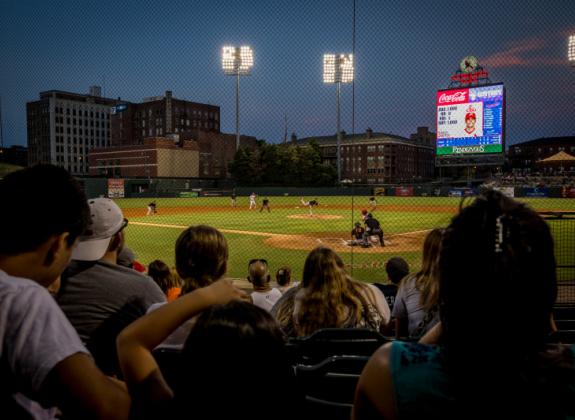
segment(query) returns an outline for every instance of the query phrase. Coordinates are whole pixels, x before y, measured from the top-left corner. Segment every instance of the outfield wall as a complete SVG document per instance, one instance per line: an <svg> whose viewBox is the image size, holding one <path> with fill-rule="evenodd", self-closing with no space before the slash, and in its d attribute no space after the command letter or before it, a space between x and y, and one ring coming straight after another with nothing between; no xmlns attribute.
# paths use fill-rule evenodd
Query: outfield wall
<svg viewBox="0 0 575 420"><path fill-rule="evenodd" d="M316 187L304 188L282 187L235 187L230 180L169 178L144 179L123 179L124 185L124 197L129 198L167 197L181 197L195 195L228 196L234 191L239 196L248 196L253 192L260 196L364 196L441 197L463 197L477 194L481 187L470 188L445 185L440 186L427 184L407 184L387 186L373 186L367 185L348 187ZM544 198L575 198L575 187L499 187L507 194L515 197ZM82 178L80 181L89 197L108 196L108 178Z"/></svg>

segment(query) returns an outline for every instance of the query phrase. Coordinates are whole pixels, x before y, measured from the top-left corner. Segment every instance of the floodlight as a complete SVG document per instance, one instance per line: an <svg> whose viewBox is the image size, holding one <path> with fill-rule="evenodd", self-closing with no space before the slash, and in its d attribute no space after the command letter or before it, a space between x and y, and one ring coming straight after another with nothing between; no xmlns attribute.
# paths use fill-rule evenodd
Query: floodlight
<svg viewBox="0 0 575 420"><path fill-rule="evenodd" d="M239 149L240 141L240 129L239 92L240 76L250 75L254 62L252 49L248 46L234 47L236 46L224 46L222 49L222 68L225 75L229 75L236 76L236 150Z"/></svg>
<svg viewBox="0 0 575 420"><path fill-rule="evenodd" d="M253 66L253 52L250 46L246 46L236 47L232 46L224 46L222 50L222 68L225 75L249 75Z"/></svg>
<svg viewBox="0 0 575 420"><path fill-rule="evenodd" d="M575 66L575 35L571 35L569 36L568 47L568 59L571 64L571 65Z"/></svg>
<svg viewBox="0 0 575 420"><path fill-rule="evenodd" d="M329 83L336 84L337 88L337 129L336 133L337 139L337 144L336 148L337 152L337 165L338 181L341 180L341 159L340 155L341 143L340 114L340 92L342 83L352 83L354 79L354 71L353 54L324 54L323 59L323 83Z"/></svg>
<svg viewBox="0 0 575 420"><path fill-rule="evenodd" d="M323 67L323 79L324 83L349 83L353 82L354 76L354 71L353 54L324 54Z"/></svg>

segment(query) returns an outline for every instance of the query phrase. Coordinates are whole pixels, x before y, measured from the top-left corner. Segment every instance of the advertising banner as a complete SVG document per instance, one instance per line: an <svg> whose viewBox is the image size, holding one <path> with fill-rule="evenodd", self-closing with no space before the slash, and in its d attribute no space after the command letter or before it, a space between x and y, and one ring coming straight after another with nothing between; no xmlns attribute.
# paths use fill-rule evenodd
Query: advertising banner
<svg viewBox="0 0 575 420"><path fill-rule="evenodd" d="M188 198L197 197L199 196L199 192L195 191L183 191L179 193L179 197L182 198Z"/></svg>
<svg viewBox="0 0 575 420"><path fill-rule="evenodd" d="M451 197L465 197L472 196L476 195L474 190L470 188L453 188L448 191L448 196Z"/></svg>
<svg viewBox="0 0 575 420"><path fill-rule="evenodd" d="M504 98L504 89L503 84L491 85L438 91L436 96L437 118L437 155L502 153L504 145L503 132Z"/></svg>
<svg viewBox="0 0 575 420"><path fill-rule="evenodd" d="M549 197L550 193L549 188L524 188L523 191L525 197Z"/></svg>
<svg viewBox="0 0 575 420"><path fill-rule="evenodd" d="M413 187L396 187L395 192L395 196L402 196L404 197L413 196Z"/></svg>
<svg viewBox="0 0 575 420"><path fill-rule="evenodd" d="M111 198L123 198L125 193L124 188L124 180L122 179L108 179L108 197Z"/></svg>

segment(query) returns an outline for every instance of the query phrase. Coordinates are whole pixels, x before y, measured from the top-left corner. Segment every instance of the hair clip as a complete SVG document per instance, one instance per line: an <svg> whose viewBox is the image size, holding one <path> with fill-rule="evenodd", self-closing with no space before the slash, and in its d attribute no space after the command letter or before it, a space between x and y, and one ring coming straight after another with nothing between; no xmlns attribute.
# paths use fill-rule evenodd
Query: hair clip
<svg viewBox="0 0 575 420"><path fill-rule="evenodd" d="M495 252L497 253L501 253L502 251L501 245L502 245L504 238L504 228L502 220L504 216L505 215L500 215L500 216L496 218L495 241Z"/></svg>

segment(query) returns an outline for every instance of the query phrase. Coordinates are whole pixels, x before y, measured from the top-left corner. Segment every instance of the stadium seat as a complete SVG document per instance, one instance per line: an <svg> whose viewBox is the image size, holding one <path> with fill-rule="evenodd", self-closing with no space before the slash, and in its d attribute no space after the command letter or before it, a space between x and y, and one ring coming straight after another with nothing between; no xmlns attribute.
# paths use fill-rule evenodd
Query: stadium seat
<svg viewBox="0 0 575 420"><path fill-rule="evenodd" d="M572 345L575 344L575 330L560 330L550 334L548 338L548 343L556 343Z"/></svg>
<svg viewBox="0 0 575 420"><path fill-rule="evenodd" d="M294 367L297 386L304 396L303 409L305 413L305 418L323 418L332 420L349 419L351 414L356 386L362 371L369 358L368 356L332 356L315 365L298 364Z"/></svg>
<svg viewBox="0 0 575 420"><path fill-rule="evenodd" d="M562 320L575 320L575 306L561 305L563 306L555 306L553 309L553 316L555 320L555 321Z"/></svg>
<svg viewBox="0 0 575 420"><path fill-rule="evenodd" d="M181 369L181 364L180 360L181 356L181 349L178 348L162 347L153 351L153 355L160 369L164 378L170 387L174 389L179 373Z"/></svg>
<svg viewBox="0 0 575 420"><path fill-rule="evenodd" d="M370 356L382 345L390 340L376 331L368 329L350 328L327 328L316 331L307 337L290 339L288 343L288 350L294 363L315 364L331 356L343 355Z"/></svg>

